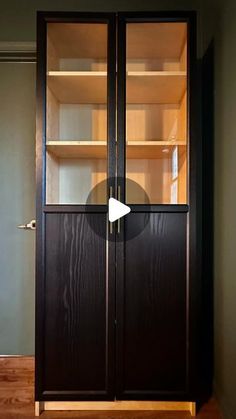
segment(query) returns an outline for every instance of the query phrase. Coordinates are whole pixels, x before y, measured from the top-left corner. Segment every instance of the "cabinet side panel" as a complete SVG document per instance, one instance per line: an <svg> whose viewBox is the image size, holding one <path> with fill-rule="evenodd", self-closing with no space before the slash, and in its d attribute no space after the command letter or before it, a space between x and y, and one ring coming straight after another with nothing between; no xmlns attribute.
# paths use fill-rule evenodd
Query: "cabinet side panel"
<svg viewBox="0 0 236 419"><path fill-rule="evenodd" d="M118 355L123 359L123 367L120 373L120 391L123 398L135 397L140 399L159 398L162 393L165 397L169 394L176 395L186 391L186 345L187 341L186 308L187 272L186 243L186 213L151 213L149 222L141 234L131 240L127 241L124 247L124 268L125 276L123 286L123 315L123 319L118 318L119 326L123 323L123 344ZM125 236L130 238L141 225L145 226L147 214L143 213L131 213L127 218L125 224Z"/></svg>
<svg viewBox="0 0 236 419"><path fill-rule="evenodd" d="M87 393L106 392L106 303L106 241L100 237L105 237L106 229L106 214L58 214L46 214L46 228L45 307L44 376L44 392L78 392L82 392L86 398ZM101 232L99 237L91 227L92 223L96 224L96 231Z"/></svg>

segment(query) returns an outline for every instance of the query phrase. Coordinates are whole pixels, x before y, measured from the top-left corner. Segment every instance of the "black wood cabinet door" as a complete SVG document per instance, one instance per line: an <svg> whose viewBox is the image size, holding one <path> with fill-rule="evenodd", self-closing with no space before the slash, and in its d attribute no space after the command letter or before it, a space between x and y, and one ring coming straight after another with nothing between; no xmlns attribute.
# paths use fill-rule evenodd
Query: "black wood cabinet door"
<svg viewBox="0 0 236 419"><path fill-rule="evenodd" d="M44 395L51 395L57 392L63 397L70 392L78 397L86 398L91 394L93 398L109 396L109 371L112 365L108 365L110 340L108 334L109 320L107 316L107 309L110 302L107 297L106 258L106 213L101 214L47 214L45 228L46 233L45 242L45 264L44 343ZM96 223L96 230L100 235L96 234L91 226Z"/></svg>
<svg viewBox="0 0 236 419"><path fill-rule="evenodd" d="M123 260L117 279L117 382L119 399L155 399L168 398L173 399L183 396L186 392L187 356L187 283L186 225L187 213L152 213L146 226L146 213L130 213L124 222L124 245L118 244L118 260ZM140 226L145 226L143 231L136 237L126 242L125 238L133 235Z"/></svg>
<svg viewBox="0 0 236 419"><path fill-rule="evenodd" d="M110 189L114 189L115 155L116 38L115 15L107 13L47 13L39 13L38 24L38 79L37 90L38 98L37 121L37 238L36 261L36 381L35 392L36 400L114 400L115 301L115 241L109 239L111 233L108 228L107 205ZM103 179L102 188L93 189Z"/></svg>
<svg viewBox="0 0 236 419"><path fill-rule="evenodd" d="M116 317L117 321L116 362L116 393L118 399L169 400L187 400L194 396L194 388L197 378L198 353L196 349L197 329L197 311L200 277L197 272L196 245L196 213L197 169L197 129L196 95L194 91L196 59L195 54L195 17L193 13L140 13L120 13L118 31L118 184L122 201L131 206L131 212L120 224L116 249L117 260L116 283ZM137 184L133 190L130 180Z"/></svg>

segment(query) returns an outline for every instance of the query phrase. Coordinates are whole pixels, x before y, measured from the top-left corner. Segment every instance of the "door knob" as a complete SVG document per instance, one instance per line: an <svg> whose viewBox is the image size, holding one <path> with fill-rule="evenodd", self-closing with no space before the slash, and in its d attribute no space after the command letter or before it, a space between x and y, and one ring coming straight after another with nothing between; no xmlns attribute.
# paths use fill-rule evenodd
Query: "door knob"
<svg viewBox="0 0 236 419"><path fill-rule="evenodd" d="M29 222L30 223L18 225L17 228L27 230L35 230L36 228L36 219L35 221L34 219Z"/></svg>

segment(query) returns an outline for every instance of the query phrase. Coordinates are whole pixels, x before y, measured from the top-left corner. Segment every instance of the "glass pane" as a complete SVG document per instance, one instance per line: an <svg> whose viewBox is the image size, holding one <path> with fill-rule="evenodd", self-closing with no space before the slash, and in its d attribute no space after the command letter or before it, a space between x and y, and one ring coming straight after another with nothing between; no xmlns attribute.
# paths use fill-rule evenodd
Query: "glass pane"
<svg viewBox="0 0 236 419"><path fill-rule="evenodd" d="M187 204L187 143L188 139L187 130L187 23L128 23L127 27L126 86L126 177L133 180L142 186L149 198L150 204ZM135 196L127 181L126 196L126 202L131 204L145 204L144 194Z"/></svg>
<svg viewBox="0 0 236 419"><path fill-rule="evenodd" d="M47 27L47 105L46 118L47 122L46 137L46 148L47 152L46 163L46 204L85 204L92 188L98 183L107 179L107 25L94 23L49 23ZM106 187L96 195L90 194L90 204L102 204L107 202Z"/></svg>

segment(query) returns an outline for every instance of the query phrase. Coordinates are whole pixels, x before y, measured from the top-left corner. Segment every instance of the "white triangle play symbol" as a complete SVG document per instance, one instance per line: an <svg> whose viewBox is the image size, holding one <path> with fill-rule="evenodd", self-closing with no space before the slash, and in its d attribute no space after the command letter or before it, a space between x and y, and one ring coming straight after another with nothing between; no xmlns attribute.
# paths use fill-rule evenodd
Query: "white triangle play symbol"
<svg viewBox="0 0 236 419"><path fill-rule="evenodd" d="M131 211L130 207L113 198L110 198L109 201L109 221L112 222L113 222L121 218L127 214Z"/></svg>

